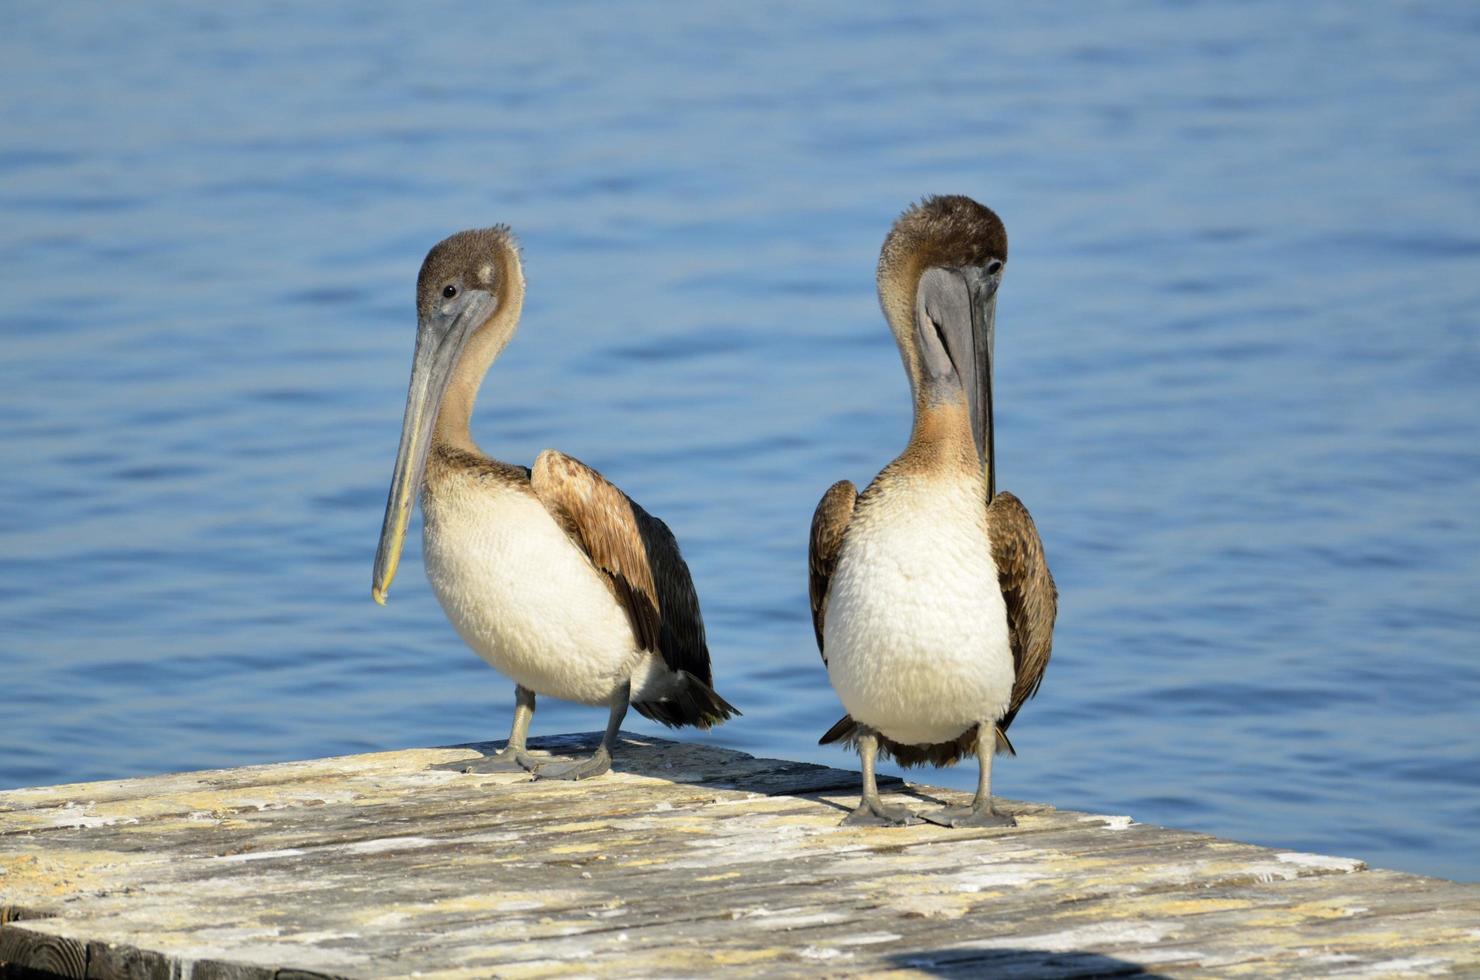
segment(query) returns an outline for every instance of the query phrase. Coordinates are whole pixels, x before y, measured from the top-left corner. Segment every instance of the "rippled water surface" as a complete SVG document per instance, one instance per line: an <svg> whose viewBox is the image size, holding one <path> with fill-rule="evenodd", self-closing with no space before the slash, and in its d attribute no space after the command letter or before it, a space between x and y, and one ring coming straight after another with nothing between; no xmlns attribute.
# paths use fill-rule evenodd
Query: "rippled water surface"
<svg viewBox="0 0 1480 980"><path fill-rule="evenodd" d="M410 366L414 274L427 247L457 228L508 221L523 240L530 293L520 334L489 376L473 426L486 450L518 463L553 445L596 465L676 530L702 595L721 689L747 713L705 738L756 753L850 764L814 740L840 714L811 638L805 590L806 531L817 497L836 478L866 482L906 441L907 386L872 292L876 250L897 211L924 192L968 192L1003 214L1014 243L998 315L1000 481L1034 512L1063 594L1055 657L1042 691L1013 728L1021 757L997 767L1001 792L1454 877L1480 879L1480 437L1480 11L1462 4L1046 4L986 15L977 6L916 5L860 15L853 5L551 5L517 8L9 4L0 49L0 422L6 466L0 489L0 785L18 786L504 736L512 688L459 643L426 585L414 543L388 609L372 605L367 587ZM604 713L545 700L535 731L591 730ZM925 777L967 787L968 767Z"/></svg>

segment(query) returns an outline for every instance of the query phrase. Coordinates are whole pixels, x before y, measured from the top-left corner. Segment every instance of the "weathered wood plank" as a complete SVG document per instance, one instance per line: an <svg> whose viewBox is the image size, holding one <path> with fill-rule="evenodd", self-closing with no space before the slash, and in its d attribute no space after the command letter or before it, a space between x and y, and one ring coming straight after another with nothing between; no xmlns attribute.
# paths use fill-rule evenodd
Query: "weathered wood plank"
<svg viewBox="0 0 1480 980"><path fill-rule="evenodd" d="M1284 852L1109 817L1008 802L1020 825L1012 830L861 829L838 826L856 795L857 774L656 739L626 739L613 776L582 785L532 781L525 775L459 771L496 746L485 744L0 793L0 917L26 915L0 927L0 959L74 976L143 977L421 976L686 975L707 972L1071 976L1137 972L1318 975L1354 969L1480 970L1480 887L1365 869L1357 860ZM960 799L960 793L894 784L893 796L918 808ZM587 752L590 735L539 742L547 752Z"/></svg>
<svg viewBox="0 0 1480 980"><path fill-rule="evenodd" d="M14 927L0 928L0 963L19 963L31 969L80 980L86 976L87 956L85 944L64 936Z"/></svg>

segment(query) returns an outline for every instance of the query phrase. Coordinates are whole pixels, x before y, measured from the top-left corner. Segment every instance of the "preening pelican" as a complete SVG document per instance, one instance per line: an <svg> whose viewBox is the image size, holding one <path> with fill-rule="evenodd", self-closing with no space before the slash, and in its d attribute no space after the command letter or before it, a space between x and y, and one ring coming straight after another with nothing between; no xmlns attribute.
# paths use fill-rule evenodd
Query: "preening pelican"
<svg viewBox="0 0 1480 980"><path fill-rule="evenodd" d="M1022 503L1011 493L996 493L992 377L996 296L1007 258L1006 230L995 212L964 196L927 198L900 216L884 242L876 276L881 305L900 350L914 397L914 425L907 448L860 493L844 480L829 488L814 514L809 553L811 600L815 633L830 680L848 713L820 741L856 744L863 767L862 803L845 822L859 824L903 824L918 819L908 808L883 804L873 772L878 753L904 764L950 765L974 751L981 768L973 805L920 815L947 826L1012 826L1012 818L993 811L990 779L994 751L1014 751L1005 733L1026 699L1036 693L1049 659L1058 598L1035 525Z"/></svg>

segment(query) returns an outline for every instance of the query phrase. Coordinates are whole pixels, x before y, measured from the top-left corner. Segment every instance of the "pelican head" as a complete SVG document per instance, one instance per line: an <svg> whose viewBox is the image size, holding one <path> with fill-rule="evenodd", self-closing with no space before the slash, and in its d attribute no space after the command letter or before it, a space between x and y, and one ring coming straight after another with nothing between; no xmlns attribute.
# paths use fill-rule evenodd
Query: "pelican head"
<svg viewBox="0 0 1480 980"><path fill-rule="evenodd" d="M410 516L424 477L429 452L434 441L474 449L466 428L482 376L512 336L518 323L524 287L516 243L507 226L458 232L433 247L422 264L417 284L417 335L401 436L373 573L372 597L382 605L397 569Z"/></svg>
<svg viewBox="0 0 1480 980"><path fill-rule="evenodd" d="M1004 224L992 210L962 195L929 197L900 216L885 239L876 276L881 305L898 344L914 393L917 416L937 405L964 401L991 496L994 478L992 383L996 298L1007 257L1007 238Z"/></svg>

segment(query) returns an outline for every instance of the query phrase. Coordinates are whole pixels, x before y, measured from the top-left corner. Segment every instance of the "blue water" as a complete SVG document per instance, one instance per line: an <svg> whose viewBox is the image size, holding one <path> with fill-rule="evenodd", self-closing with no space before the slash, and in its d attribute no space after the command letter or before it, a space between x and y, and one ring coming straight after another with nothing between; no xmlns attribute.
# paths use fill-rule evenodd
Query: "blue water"
<svg viewBox="0 0 1480 980"><path fill-rule="evenodd" d="M911 5L868 14L835 4L442 6L45 4L9 3L0 48L0 446L0 787L503 737L512 688L461 645L428 591L414 541L387 609L370 603L369 578L409 370L414 276L427 247L456 228L508 221L523 239L530 293L522 330L487 382L473 428L489 452L522 463L552 445L596 465L676 530L701 592L721 690L747 713L705 738L759 754L850 764L814 740L840 714L813 644L805 594L806 531L817 497L836 478L865 482L904 445L909 423L905 381L872 292L876 250L897 211L926 192L967 192L1000 211L1013 241L997 322L1000 481L1034 512L1063 595L1053 666L1012 733L1022 756L997 768L1002 793L1471 880L1480 876L1480 9L1459 3L1287 4ZM543 700L535 732L596 729L603 712ZM925 777L967 787L971 766Z"/></svg>

